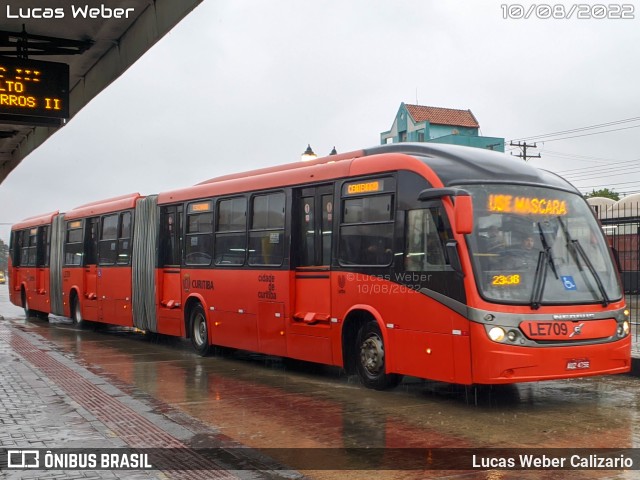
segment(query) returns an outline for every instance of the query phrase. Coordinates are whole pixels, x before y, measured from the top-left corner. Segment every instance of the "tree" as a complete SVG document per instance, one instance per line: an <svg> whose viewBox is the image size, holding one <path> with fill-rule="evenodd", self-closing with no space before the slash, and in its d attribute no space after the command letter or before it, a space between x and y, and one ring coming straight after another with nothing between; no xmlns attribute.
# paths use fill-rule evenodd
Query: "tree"
<svg viewBox="0 0 640 480"><path fill-rule="evenodd" d="M616 201L620 200L620 194L608 188L604 188L597 190L594 189L591 193L584 194L584 198L599 197L603 197L612 199Z"/></svg>
<svg viewBox="0 0 640 480"><path fill-rule="evenodd" d="M6 271L8 268L8 259L9 249L8 244L7 246L1 238L0 241L0 271Z"/></svg>

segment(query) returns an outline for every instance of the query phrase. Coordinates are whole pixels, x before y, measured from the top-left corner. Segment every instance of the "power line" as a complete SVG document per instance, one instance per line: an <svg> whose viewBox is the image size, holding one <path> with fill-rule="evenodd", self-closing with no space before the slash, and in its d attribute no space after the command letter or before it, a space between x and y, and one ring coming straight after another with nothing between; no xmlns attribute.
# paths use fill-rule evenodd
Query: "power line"
<svg viewBox="0 0 640 480"><path fill-rule="evenodd" d="M594 179L614 177L621 175L629 176L627 175L638 170L635 166L633 170L627 170L621 171L614 173L606 174L605 172L585 174L583 175L576 174L572 175L561 175L566 179L573 182L577 181L596 180Z"/></svg>
<svg viewBox="0 0 640 480"><path fill-rule="evenodd" d="M546 155L553 156L568 158L573 159L578 159L600 163L608 162L606 163L609 164L615 160L611 158L598 157L573 153L568 153L551 150L545 148L544 152Z"/></svg>
<svg viewBox="0 0 640 480"><path fill-rule="evenodd" d="M634 184L639 186L640 188L640 184L637 180L635 181L611 183L607 184L612 187L618 185ZM600 189L601 188L606 188L601 184L597 185L583 186L580 186L580 188L596 188Z"/></svg>
<svg viewBox="0 0 640 480"><path fill-rule="evenodd" d="M572 133L610 126L617 125L634 121L639 121L640 117L635 117L626 119L593 125L555 132L513 139L512 141L533 140L548 137L552 137L565 134ZM604 132L596 132L592 134L602 133L606 133Z"/></svg>
<svg viewBox="0 0 640 480"><path fill-rule="evenodd" d="M608 130L579 135L570 136L566 137L556 138L544 140L544 143L575 138L577 138L596 135L604 133L607 133L619 131L635 128L640 128L640 125L635 125L633 126L625 127L617 129Z"/></svg>
<svg viewBox="0 0 640 480"><path fill-rule="evenodd" d="M598 174L603 172L605 173L611 171L615 173L623 173L627 171L638 171L638 160L633 160L626 162L619 162L615 164L605 165L588 169L589 170L581 169L574 169L561 172L564 176L571 177L587 175L593 175L597 176ZM616 169L611 167L616 164Z"/></svg>

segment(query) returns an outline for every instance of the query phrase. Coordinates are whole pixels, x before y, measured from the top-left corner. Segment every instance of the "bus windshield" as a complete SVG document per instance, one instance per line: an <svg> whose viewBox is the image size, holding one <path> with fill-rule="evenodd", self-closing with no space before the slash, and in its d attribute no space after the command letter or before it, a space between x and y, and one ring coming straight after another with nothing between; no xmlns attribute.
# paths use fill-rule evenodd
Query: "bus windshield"
<svg viewBox="0 0 640 480"><path fill-rule="evenodd" d="M529 304L534 310L543 304L610 303L623 297L605 239L587 203L578 195L549 188L502 184L462 186L472 194L474 201L474 232L467 237L479 291L485 300L503 303Z"/></svg>

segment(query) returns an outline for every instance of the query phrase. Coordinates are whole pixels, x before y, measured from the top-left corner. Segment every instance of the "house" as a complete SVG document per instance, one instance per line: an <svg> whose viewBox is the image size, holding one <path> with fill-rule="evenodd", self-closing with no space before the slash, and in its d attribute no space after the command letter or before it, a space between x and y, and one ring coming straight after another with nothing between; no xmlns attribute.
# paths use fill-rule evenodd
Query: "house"
<svg viewBox="0 0 640 480"><path fill-rule="evenodd" d="M504 138L478 136L480 126L472 111L447 108L408 104L402 103L390 130L381 133L381 144L405 142L424 142L443 143L483 148L504 152Z"/></svg>

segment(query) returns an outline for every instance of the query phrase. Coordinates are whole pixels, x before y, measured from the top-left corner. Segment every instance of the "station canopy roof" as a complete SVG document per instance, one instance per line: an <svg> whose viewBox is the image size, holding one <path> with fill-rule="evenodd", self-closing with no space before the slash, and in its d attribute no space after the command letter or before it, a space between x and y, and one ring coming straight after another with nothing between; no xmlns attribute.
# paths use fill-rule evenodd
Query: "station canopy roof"
<svg viewBox="0 0 640 480"><path fill-rule="evenodd" d="M27 52L29 60L65 63L69 65L69 118L73 118L85 105L125 71L203 0L84 0L80 3L66 0L20 0L12 2L2 2L0 8L0 58L16 58L17 45L27 39ZM30 153L62 127L58 126L34 126L3 119L0 125L0 183ZM103 10L94 18L73 17L72 6L101 9L101 4L113 11ZM33 18L44 16L44 9L50 9L55 18ZM123 18L114 18L115 8L126 9L118 13Z"/></svg>

